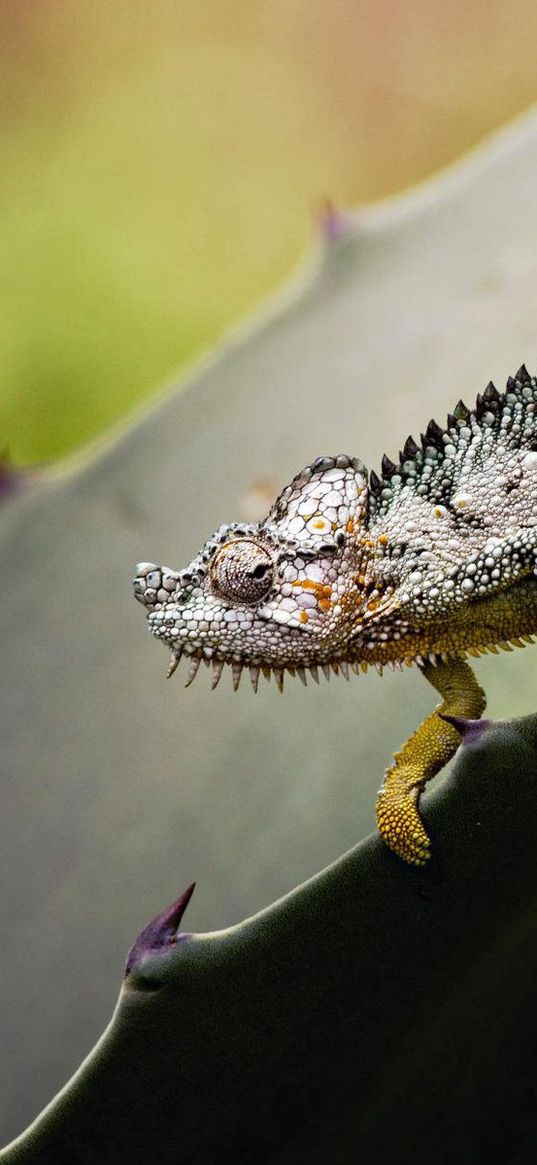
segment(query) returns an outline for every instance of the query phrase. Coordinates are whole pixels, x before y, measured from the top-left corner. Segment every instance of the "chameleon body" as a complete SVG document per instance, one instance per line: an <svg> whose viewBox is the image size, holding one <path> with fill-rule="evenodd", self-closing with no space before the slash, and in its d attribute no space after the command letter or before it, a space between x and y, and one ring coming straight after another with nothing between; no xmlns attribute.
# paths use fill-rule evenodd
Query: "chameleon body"
<svg viewBox="0 0 537 1165"><path fill-rule="evenodd" d="M384 456L381 476L367 471L361 461L348 455L320 457L298 474L279 496L264 522L221 526L186 570L178 572L149 563L139 564L134 584L136 598L147 608L150 633L171 649L170 675L183 654L190 659L189 684L202 660L213 668L213 687L229 664L235 689L246 666L256 691L260 673L282 686L286 670L306 682L306 674L365 672L370 665L417 666L442 697L442 702L405 744L386 773L376 806L379 831L386 844L406 861L421 866L430 856L430 843L417 809L423 785L453 756L460 738L451 717L480 718L486 700L466 658L530 642L537 626L537 383L523 365L501 395L490 382L471 411L461 400L443 428L431 420L419 444L409 436L397 464Z"/></svg>

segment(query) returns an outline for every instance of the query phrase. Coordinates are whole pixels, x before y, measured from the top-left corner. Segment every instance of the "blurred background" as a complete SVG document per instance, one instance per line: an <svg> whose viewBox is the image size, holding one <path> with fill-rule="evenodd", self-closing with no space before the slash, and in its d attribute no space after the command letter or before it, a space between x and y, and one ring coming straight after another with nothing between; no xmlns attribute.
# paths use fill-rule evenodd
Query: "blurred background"
<svg viewBox="0 0 537 1165"><path fill-rule="evenodd" d="M292 269L308 244L325 199L343 208L392 194L444 165L537 98L534 52L537 35L537 6L530 0L406 0L270 0L159 0L155 3L96 0L2 0L0 151L0 441L16 463L30 463L63 455L99 434L263 298Z"/></svg>

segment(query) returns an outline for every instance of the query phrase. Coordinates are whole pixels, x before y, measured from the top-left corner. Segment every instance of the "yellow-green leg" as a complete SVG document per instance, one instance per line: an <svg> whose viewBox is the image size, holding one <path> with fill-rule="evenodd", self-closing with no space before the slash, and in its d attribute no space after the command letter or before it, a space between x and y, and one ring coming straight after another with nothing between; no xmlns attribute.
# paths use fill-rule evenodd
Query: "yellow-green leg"
<svg viewBox="0 0 537 1165"><path fill-rule="evenodd" d="M456 729L442 718L443 714L473 719L479 718L485 709L486 698L470 667L460 659L455 658L436 666L428 662L420 667L421 672L443 698L442 702L425 720L395 756L395 764L388 769L378 797L376 810L379 832L385 844L407 862L419 866L424 865L430 856L430 842L418 812L419 798L425 784L445 765L455 752L460 742L460 737Z"/></svg>

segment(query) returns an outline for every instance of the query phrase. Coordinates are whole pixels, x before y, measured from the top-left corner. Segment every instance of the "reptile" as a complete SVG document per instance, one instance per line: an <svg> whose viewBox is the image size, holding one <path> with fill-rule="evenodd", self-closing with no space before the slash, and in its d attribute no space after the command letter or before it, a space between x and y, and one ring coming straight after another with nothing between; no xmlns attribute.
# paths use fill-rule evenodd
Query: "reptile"
<svg viewBox="0 0 537 1165"><path fill-rule="evenodd" d="M263 522L222 525L184 571L143 562L135 569L134 594L147 610L150 633L171 649L170 676L184 655L190 660L187 684L192 683L201 661L211 667L214 688L229 664L235 690L246 667L256 692L260 673L283 689L284 673L318 681L320 675L362 673L371 666L403 668L415 665L443 699L403 746L386 772L376 807L379 833L388 847L408 863L422 867L431 855L431 844L418 810L423 787L450 759L460 743L460 719L479 720L487 701L467 659L532 642L537 630L537 384L523 364L501 394L490 381L472 410L459 400L444 428L432 419L419 443L409 436L397 463L384 455L381 473L368 472L360 460L349 455L319 456L284 488Z"/></svg>

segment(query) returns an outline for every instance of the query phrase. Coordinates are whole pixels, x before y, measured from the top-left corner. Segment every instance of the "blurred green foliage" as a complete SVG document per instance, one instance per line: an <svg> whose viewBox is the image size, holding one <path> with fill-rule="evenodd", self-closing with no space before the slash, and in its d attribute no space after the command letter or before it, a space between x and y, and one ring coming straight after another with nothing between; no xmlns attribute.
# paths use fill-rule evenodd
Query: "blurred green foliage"
<svg viewBox="0 0 537 1165"><path fill-rule="evenodd" d="M529 0L518 4L515 30L510 5L482 0L468 9L458 0L445 11L433 0L414 0L400 10L385 0L342 0L336 10L319 0L251 4L251 0L202 0L197 5L161 0L158 5L57 0L15 5L2 3L0 169L0 436L15 460L25 462L56 456L85 442L123 414L172 371L265 295L293 266L311 233L311 216L326 195L343 205L389 193L443 164L537 95L532 55L537 32L537 12Z"/></svg>

